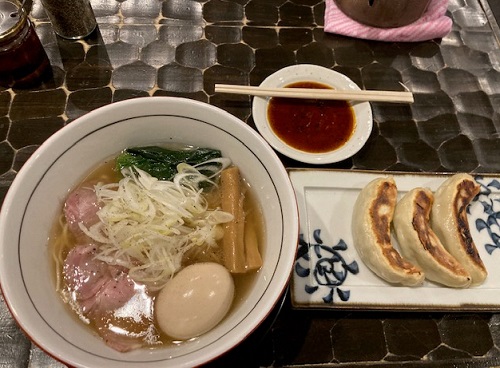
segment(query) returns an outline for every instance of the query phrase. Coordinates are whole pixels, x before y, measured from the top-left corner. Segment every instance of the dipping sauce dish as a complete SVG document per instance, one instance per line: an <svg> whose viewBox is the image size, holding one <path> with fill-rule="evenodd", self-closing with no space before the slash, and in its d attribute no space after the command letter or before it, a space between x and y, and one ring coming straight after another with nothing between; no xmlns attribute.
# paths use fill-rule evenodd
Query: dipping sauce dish
<svg viewBox="0 0 500 368"><path fill-rule="evenodd" d="M284 98L275 97L270 99L267 111L267 116L272 130L278 137L291 146L302 151L313 153L321 153L331 151L342 147L350 138L355 128L355 121L354 112L348 101ZM316 82L298 82L284 87L288 88L330 89L330 87Z"/></svg>
<svg viewBox="0 0 500 368"><path fill-rule="evenodd" d="M253 118L258 130L274 149L287 156L298 161L314 164L326 164L341 161L350 157L359 151L366 142L371 132L373 123L371 107L368 102L356 102L332 100L320 100L273 97L254 97L253 104ZM344 75L329 69L314 65L301 64L284 68L269 76L262 82L261 87L277 88L281 87L300 88L331 88L341 90L361 90L356 84Z"/></svg>

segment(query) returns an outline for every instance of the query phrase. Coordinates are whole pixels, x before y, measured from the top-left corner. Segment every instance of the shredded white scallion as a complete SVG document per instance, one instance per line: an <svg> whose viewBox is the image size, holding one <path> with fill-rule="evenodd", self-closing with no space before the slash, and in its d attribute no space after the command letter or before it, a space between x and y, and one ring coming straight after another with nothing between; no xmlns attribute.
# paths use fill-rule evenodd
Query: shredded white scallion
<svg viewBox="0 0 500 368"><path fill-rule="evenodd" d="M180 267L184 253L195 246L216 246L217 242L222 236L221 224L231 221L234 216L219 209L210 210L200 187L201 183L216 185L211 179L231 163L228 159L204 163L203 169L209 165L216 170L210 178L201 173L197 167L184 164L179 165L177 174L172 181L160 180L137 168L127 168L122 170L123 179L118 183L108 184L99 183L95 187L96 194L102 206L97 215L101 221L88 229L80 223L80 229L99 244L99 250L96 257L106 262L124 266L129 269L129 275L137 282L144 283L153 288L161 288Z"/></svg>

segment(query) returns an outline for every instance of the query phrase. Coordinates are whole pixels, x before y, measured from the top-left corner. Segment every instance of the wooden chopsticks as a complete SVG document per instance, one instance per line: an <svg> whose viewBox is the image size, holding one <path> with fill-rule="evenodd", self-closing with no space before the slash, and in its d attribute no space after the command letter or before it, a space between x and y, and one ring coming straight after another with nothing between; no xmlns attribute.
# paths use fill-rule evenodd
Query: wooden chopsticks
<svg viewBox="0 0 500 368"><path fill-rule="evenodd" d="M407 91L386 91L366 90L354 91L327 89L290 88L271 88L251 86L215 84L215 92L234 94L244 94L256 96L295 98L321 99L360 101L387 102L398 103L414 103L413 93Z"/></svg>

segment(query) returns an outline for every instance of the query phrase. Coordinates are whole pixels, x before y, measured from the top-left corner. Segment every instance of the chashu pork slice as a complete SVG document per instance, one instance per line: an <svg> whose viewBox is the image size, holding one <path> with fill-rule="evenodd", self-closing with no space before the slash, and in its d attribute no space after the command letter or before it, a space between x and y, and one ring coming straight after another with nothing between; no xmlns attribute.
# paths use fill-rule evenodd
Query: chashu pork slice
<svg viewBox="0 0 500 368"><path fill-rule="evenodd" d="M425 278L424 273L419 267L404 259L392 245L391 238L391 224L397 199L397 188L393 177L375 179L366 185L359 194L354 206L352 222L352 232L354 244L364 264L380 277L390 283L411 286L416 286L421 284Z"/></svg>
<svg viewBox="0 0 500 368"><path fill-rule="evenodd" d="M415 188L409 192L397 203L394 215L393 225L401 253L409 260L417 264L424 270L426 278L449 287L462 288L468 287L471 283L471 276L465 269L444 247L430 226L430 215L434 197L432 191L426 188Z"/></svg>
<svg viewBox="0 0 500 368"><path fill-rule="evenodd" d="M468 174L463 173L453 175L443 182L434 195L435 198L431 213L431 226L440 239L444 246L464 267L470 274L472 278L471 286L481 285L487 276L487 271L480 257L471 235L467 215L467 208L470 203L479 192L480 187L476 182L473 177Z"/></svg>

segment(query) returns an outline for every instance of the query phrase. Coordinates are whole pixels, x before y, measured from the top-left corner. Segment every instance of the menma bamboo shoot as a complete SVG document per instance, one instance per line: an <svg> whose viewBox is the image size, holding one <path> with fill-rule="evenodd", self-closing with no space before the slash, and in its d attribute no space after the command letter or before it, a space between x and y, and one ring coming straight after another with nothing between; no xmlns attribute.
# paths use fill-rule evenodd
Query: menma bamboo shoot
<svg viewBox="0 0 500 368"><path fill-rule="evenodd" d="M245 192L239 170L238 168L233 166L222 171L221 176L222 208L223 211L231 213L234 217L232 221L225 224L224 230L223 245L224 261L225 265L231 273L243 273L260 268L262 264L261 257L258 248L257 236L254 228L245 225L246 222L244 208ZM245 236L245 228L247 227L249 231Z"/></svg>

